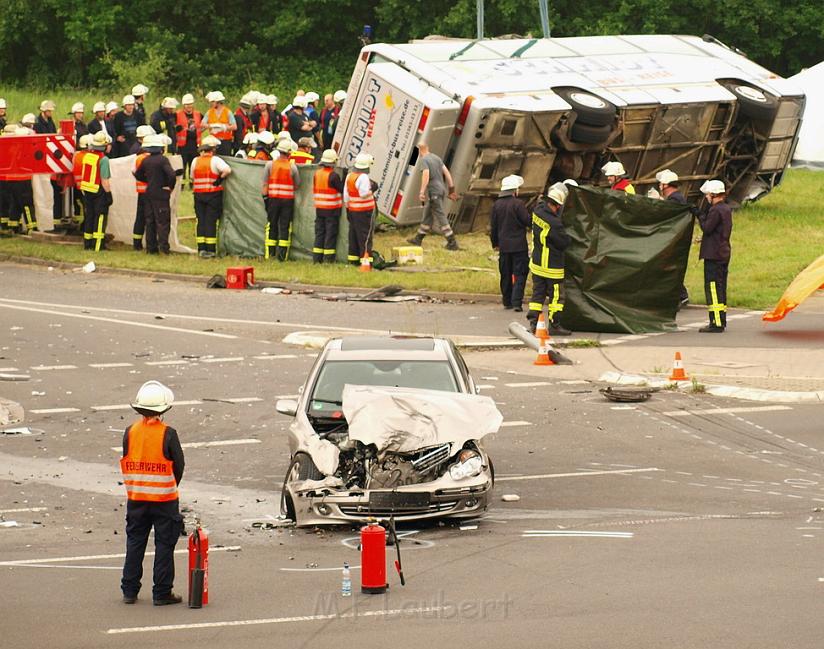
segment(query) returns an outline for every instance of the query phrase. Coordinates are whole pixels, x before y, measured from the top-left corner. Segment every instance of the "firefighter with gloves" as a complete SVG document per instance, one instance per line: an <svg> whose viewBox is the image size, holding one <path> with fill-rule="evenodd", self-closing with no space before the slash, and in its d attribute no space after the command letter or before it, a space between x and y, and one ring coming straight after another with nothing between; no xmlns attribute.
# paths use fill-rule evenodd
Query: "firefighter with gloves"
<svg viewBox="0 0 824 649"><path fill-rule="evenodd" d="M704 275L705 295L708 307L709 325L698 330L702 333L723 333L726 327L727 293L727 277L731 252L730 239L732 228L732 210L726 202L726 191L724 183L719 180L708 180L699 189L706 197L709 203L709 210L699 215L698 220L703 233L698 257L704 261Z"/></svg>
<svg viewBox="0 0 824 649"><path fill-rule="evenodd" d="M374 157L370 154L362 152L356 155L353 172L349 173L344 184L343 200L346 207L349 226L349 244L347 260L351 265L358 265L364 258L371 265L373 261L371 251L373 229L372 224L376 203L374 193L378 187L369 177L369 170L374 162Z"/></svg>
<svg viewBox="0 0 824 649"><path fill-rule="evenodd" d="M333 149L328 149L323 152L320 162L320 166L314 175L313 184L313 192L316 215L315 224L315 237L313 249L313 263L334 263L336 256L336 246L342 207L343 182L334 167L338 160L337 152Z"/></svg>
<svg viewBox="0 0 824 649"><path fill-rule="evenodd" d="M98 251L105 249L105 234L108 211L113 202L111 191L111 173L109 161L106 153L112 142L112 138L103 131L99 131L93 135L91 143L91 150L84 154L81 161L81 175L80 188L83 194L84 206L84 249Z"/></svg>
<svg viewBox="0 0 824 649"><path fill-rule="evenodd" d="M562 208L568 194L568 188L559 183L550 187L545 198L536 205L532 214L533 251L529 266L533 276L533 291L527 316L534 333L540 314L548 299L548 330L551 335L564 336L572 333L561 326L558 315L563 309L564 257L564 251L570 244L570 237L566 232L561 219Z"/></svg>
<svg viewBox="0 0 824 649"><path fill-rule="evenodd" d="M173 392L160 382L151 380L142 385L132 406L142 417L127 428L123 438L123 456L120 463L128 499L126 512L126 554L121 581L122 601L126 604L135 604L140 590L143 571L143 560L150 532L154 528L155 548L152 597L154 606L159 606L180 603L183 599L172 591L175 573L174 560L174 549L184 527L179 508L178 486L184 473L184 457L177 432L163 422L163 414L171 408L174 400Z"/></svg>

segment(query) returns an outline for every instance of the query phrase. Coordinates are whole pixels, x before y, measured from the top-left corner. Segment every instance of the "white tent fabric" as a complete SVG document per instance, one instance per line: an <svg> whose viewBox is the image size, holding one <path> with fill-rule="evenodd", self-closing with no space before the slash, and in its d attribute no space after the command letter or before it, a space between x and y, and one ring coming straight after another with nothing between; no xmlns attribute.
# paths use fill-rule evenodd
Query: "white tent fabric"
<svg viewBox="0 0 824 649"><path fill-rule="evenodd" d="M113 204L110 208L106 232L113 235L115 240L131 245L133 227L137 205L137 197L132 169L135 159L134 154L126 157L111 159L111 163ZM48 175L33 175L33 187L38 226L41 231L51 230L55 227L52 215L53 195ZM171 197L171 206L172 220L170 238L170 249L175 252L194 253L195 251L179 242L177 232L177 206L179 201L181 184L177 182ZM173 169L182 169L182 156L172 154L169 158Z"/></svg>
<svg viewBox="0 0 824 649"><path fill-rule="evenodd" d="M824 171L824 139L821 134L824 130L824 61L811 68L804 70L789 79L802 89L806 96L806 104L798 141L792 163L793 167L805 167L817 170Z"/></svg>

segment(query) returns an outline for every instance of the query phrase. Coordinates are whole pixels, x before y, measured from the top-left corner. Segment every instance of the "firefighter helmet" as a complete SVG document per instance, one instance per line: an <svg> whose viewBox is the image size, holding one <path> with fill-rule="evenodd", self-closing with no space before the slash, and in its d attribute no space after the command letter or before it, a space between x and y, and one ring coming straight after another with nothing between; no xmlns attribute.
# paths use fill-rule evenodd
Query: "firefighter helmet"
<svg viewBox="0 0 824 649"><path fill-rule="evenodd" d="M131 405L134 409L143 414L143 410L155 414L162 414L168 411L172 407L174 399L174 394L171 389L158 381L150 380L143 384L139 390L135 400Z"/></svg>
<svg viewBox="0 0 824 649"><path fill-rule="evenodd" d="M342 103L347 97L347 93L343 90L339 90L334 93L333 97L333 101L337 103Z"/></svg>
<svg viewBox="0 0 824 649"><path fill-rule="evenodd" d="M338 162L339 158L337 152L333 149L327 149L323 151L320 161L321 164L326 165L333 165Z"/></svg>
<svg viewBox="0 0 824 649"><path fill-rule="evenodd" d="M55 103L51 100L43 100L40 104L39 111L43 112L48 111L54 111L56 108Z"/></svg>
<svg viewBox="0 0 824 649"><path fill-rule="evenodd" d="M357 169L369 169L374 162L374 158L371 154L362 152L357 155L353 166Z"/></svg>
<svg viewBox="0 0 824 649"><path fill-rule="evenodd" d="M193 95L189 93L183 95L181 103L185 106L186 105L191 105L195 104Z"/></svg>
<svg viewBox="0 0 824 649"><path fill-rule="evenodd" d="M672 171L668 169L666 169L656 174L656 180L663 185L667 185L674 182L677 182L679 178L677 174Z"/></svg>
<svg viewBox="0 0 824 649"><path fill-rule="evenodd" d="M524 180L521 176L515 175L509 175L502 179L500 191L502 192L507 191L513 191L519 188L524 184Z"/></svg>
<svg viewBox="0 0 824 649"><path fill-rule="evenodd" d="M616 161L610 161L605 164L601 169L603 174L608 177L611 176L620 177L626 175L626 171L621 163Z"/></svg>
<svg viewBox="0 0 824 649"><path fill-rule="evenodd" d="M726 192L725 186L723 182L719 180L708 180L703 183L700 190L703 194L710 195L716 195L725 194Z"/></svg>

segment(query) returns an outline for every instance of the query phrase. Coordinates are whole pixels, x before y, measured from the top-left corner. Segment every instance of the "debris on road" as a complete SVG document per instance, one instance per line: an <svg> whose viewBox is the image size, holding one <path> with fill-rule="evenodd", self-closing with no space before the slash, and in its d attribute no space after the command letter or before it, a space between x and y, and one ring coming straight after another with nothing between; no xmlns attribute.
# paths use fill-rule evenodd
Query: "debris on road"
<svg viewBox="0 0 824 649"><path fill-rule="evenodd" d="M20 374L0 373L0 381L27 381L31 379L30 375Z"/></svg>
<svg viewBox="0 0 824 649"><path fill-rule="evenodd" d="M653 392L657 392L657 388L625 387L614 387L610 386L599 390L608 400L615 402L642 402L648 400Z"/></svg>
<svg viewBox="0 0 824 649"><path fill-rule="evenodd" d="M19 427L17 428L8 428L0 431L3 435L34 435L33 431L27 427Z"/></svg>
<svg viewBox="0 0 824 649"><path fill-rule="evenodd" d="M96 270L96 266L94 262L90 261L82 267L82 271L85 273L94 273Z"/></svg>
<svg viewBox="0 0 824 649"><path fill-rule="evenodd" d="M516 494L504 494L501 498L503 502L516 502L520 500L520 496Z"/></svg>

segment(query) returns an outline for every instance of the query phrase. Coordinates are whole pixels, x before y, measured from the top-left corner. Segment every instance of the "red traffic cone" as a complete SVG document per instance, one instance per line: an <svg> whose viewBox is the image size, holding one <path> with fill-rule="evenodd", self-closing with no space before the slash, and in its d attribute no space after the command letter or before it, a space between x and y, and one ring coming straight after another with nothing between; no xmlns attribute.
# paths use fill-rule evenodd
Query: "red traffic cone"
<svg viewBox="0 0 824 649"><path fill-rule="evenodd" d="M370 257L368 252L365 252L363 256L361 257L360 262L359 271L364 272L371 272L372 269Z"/></svg>
<svg viewBox="0 0 824 649"><path fill-rule="evenodd" d="M541 312L536 327L536 336L539 341L539 347L538 354L533 364L537 366L547 366L557 364L551 359L550 350L551 350L548 331L545 317L543 312Z"/></svg>
<svg viewBox="0 0 824 649"><path fill-rule="evenodd" d="M670 381L681 381L690 380L686 373L683 365L681 353L676 351L673 366L672 373L669 378Z"/></svg>

